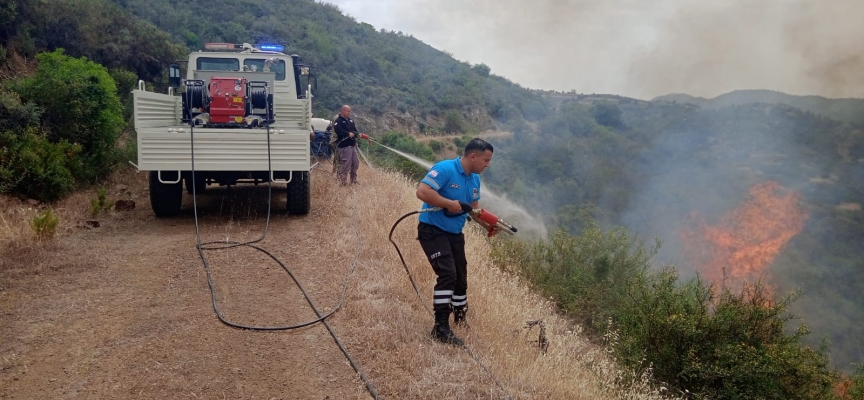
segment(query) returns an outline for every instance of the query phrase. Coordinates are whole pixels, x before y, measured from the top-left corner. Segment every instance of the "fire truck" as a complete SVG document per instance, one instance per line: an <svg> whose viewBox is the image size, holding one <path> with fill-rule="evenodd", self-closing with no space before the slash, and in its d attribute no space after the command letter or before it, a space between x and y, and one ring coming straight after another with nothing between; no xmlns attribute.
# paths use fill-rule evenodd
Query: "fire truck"
<svg viewBox="0 0 864 400"><path fill-rule="evenodd" d="M187 61L186 77L182 80L180 66L176 64L169 67L170 86L167 94L147 91L142 80L134 91L134 126L137 134L138 170L149 172L150 199L153 211L159 218L175 215L181 211L184 186L187 193L203 194L209 185L229 186L244 183L270 183L280 188L285 187L287 196L286 207L290 214L308 214L310 207L310 140L312 109L311 100L315 82L312 67L302 64L298 55L286 55L282 45L260 45L221 43L207 43L204 51L191 52Z"/></svg>

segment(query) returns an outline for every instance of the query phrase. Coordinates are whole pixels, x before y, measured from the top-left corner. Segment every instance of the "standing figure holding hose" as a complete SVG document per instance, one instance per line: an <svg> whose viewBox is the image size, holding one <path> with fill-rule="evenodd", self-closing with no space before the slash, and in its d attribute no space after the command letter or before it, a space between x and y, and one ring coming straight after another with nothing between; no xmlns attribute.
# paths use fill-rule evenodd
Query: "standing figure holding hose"
<svg viewBox="0 0 864 400"><path fill-rule="evenodd" d="M449 314L454 313L454 324L465 323L467 308L467 260L465 254L463 228L468 217L467 213L479 208L478 203L480 196L480 175L489 165L493 155L493 146L482 139L475 138L466 145L462 157L441 161L431 168L418 186L416 193L417 198L424 202L423 209L441 207L440 211L420 213L418 228L418 240L437 277L434 293L433 308L435 316L435 323L431 334L433 338L447 344L464 345L463 341L452 332L449 323Z"/></svg>
<svg viewBox="0 0 864 400"><path fill-rule="evenodd" d="M350 118L351 108L347 105L343 105L340 110L340 115L333 121L333 128L337 136L337 151L341 161L341 167L337 172L340 183L344 186L348 185L347 179L350 174L350 184L358 184L357 176L357 172L359 165L359 159L357 155L357 138L364 134L358 132L353 120Z"/></svg>

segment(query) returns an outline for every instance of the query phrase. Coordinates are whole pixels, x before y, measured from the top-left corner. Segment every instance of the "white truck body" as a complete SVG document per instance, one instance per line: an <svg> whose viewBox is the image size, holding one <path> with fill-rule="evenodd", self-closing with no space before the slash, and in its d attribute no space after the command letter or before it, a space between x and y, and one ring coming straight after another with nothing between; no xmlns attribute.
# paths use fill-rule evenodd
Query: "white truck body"
<svg viewBox="0 0 864 400"><path fill-rule="evenodd" d="M138 170L156 172L157 180L163 184L179 183L181 176L188 181L191 177L193 154L195 175L211 177L205 183L235 184L238 179L249 179L243 174L267 172L273 180L290 180L303 171L307 180L310 167L310 138L312 110L311 99L311 86L300 89L294 58L281 53L247 48L240 52L224 51L199 51L189 54L186 79L199 79L240 77L269 83L275 121L270 126L242 127L215 127L193 126L183 122L183 98L170 89L168 95L146 91L143 82L133 91L134 125L137 135ZM274 72L259 72L266 60ZM220 181L227 173L233 174L230 182ZM157 216L161 213L154 206Z"/></svg>

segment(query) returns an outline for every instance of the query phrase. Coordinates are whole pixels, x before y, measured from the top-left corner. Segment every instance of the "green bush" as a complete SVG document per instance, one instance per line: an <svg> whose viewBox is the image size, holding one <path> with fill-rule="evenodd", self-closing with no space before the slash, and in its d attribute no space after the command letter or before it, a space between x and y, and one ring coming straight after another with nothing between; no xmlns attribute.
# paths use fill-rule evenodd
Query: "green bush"
<svg viewBox="0 0 864 400"><path fill-rule="evenodd" d="M107 201L107 192L105 188L99 188L97 191L97 199L91 199L90 206L90 212L92 217L96 217L100 213L108 210L113 207L115 201Z"/></svg>
<svg viewBox="0 0 864 400"><path fill-rule="evenodd" d="M56 232L56 228L59 222L53 211L50 207L35 215L31 221L31 225L38 239L43 240L51 239Z"/></svg>
<svg viewBox="0 0 864 400"><path fill-rule="evenodd" d="M578 237L559 231L545 240L531 243L493 241L493 256L500 265L514 266L546 295L554 298L561 308L582 323L588 333L598 338L614 333L619 339L610 345L620 363L634 370L651 369L655 378L701 399L831 399L833 386L838 380L838 373L830 368L825 348L813 349L801 344L801 338L810 332L803 325L792 335L784 333L784 327L791 318L785 310L794 299L792 295L775 301L761 284L746 287L740 294L724 289L716 296L713 288L696 279L682 284L673 268L669 267L660 271L650 270L651 259L659 248L659 242L647 249L621 228L604 232L593 222Z"/></svg>
<svg viewBox="0 0 864 400"><path fill-rule="evenodd" d="M615 128L623 126L622 117L623 113L616 103L611 101L599 101L592 104L591 109L591 114L592 116L598 124Z"/></svg>
<svg viewBox="0 0 864 400"><path fill-rule="evenodd" d="M0 192L15 192L42 201L53 201L70 194L75 185L73 171L81 169L79 158L81 147L64 141L53 143L48 140L45 133L38 128L32 127L19 132L9 131L0 132Z"/></svg>
<svg viewBox="0 0 864 400"><path fill-rule="evenodd" d="M850 377L849 382L848 393L848 398L853 399L864 399L864 364L860 364L854 374Z"/></svg>
<svg viewBox="0 0 864 400"><path fill-rule="evenodd" d="M428 142L428 146L432 149L433 152L438 153L442 151L444 147L443 143L436 140L431 140Z"/></svg>
<svg viewBox="0 0 864 400"><path fill-rule="evenodd" d="M5 130L15 130L25 128L31 126L38 126L42 117L43 109L32 103L22 103L20 98L17 93L8 90L0 83L0 129Z"/></svg>
<svg viewBox="0 0 864 400"><path fill-rule="evenodd" d="M76 178L84 182L92 183L107 175L118 162L117 139L125 123L120 102L114 81L103 66L91 62L84 58L74 58L64 55L62 48L53 52L38 54L39 66L34 76L10 83L9 87L20 95L22 102L34 104L48 112L42 114L42 125L50 128L47 138L52 143L67 142L82 146L80 168L73 171Z"/></svg>
<svg viewBox="0 0 864 400"><path fill-rule="evenodd" d="M622 339L617 351L625 363L637 369L651 364L656 378L707 398L742 399L763 398L810 399L831 398L833 384L839 375L828 367L829 362L824 349L815 350L801 344L800 339L810 332L802 324L795 334L787 335L783 328L791 318L785 311L796 296L790 295L776 301L762 284L747 285L739 294L724 287L717 296L712 289L697 279L682 285L677 283L678 276L672 269L647 276L644 284L631 286L631 300L618 313L616 320Z"/></svg>
<svg viewBox="0 0 864 400"><path fill-rule="evenodd" d="M449 110L445 115L444 131L450 133L459 133L464 132L467 128L467 124L463 116L458 112L454 110Z"/></svg>
<svg viewBox="0 0 864 400"><path fill-rule="evenodd" d="M642 279L650 266L650 261L659 246L648 249L642 246L635 246L626 230L620 228L605 232L595 222L589 225L581 236L570 235L562 230L554 233L546 240L527 246L504 262L521 267L521 272L538 285L541 290L556 298L560 306L574 315L593 333L600 334L605 329L607 320L617 316L616 311L621 309L628 300L628 289L636 282Z"/></svg>

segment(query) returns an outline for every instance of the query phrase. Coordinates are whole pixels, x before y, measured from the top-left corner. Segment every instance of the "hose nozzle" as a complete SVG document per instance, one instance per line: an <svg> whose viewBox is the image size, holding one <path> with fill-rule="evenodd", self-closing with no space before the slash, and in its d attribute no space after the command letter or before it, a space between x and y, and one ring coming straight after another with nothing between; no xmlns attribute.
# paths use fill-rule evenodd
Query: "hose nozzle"
<svg viewBox="0 0 864 400"><path fill-rule="evenodd" d="M474 209L470 214L473 220L482 226L487 229L488 235L486 236L491 237L498 233L497 232L502 231L510 235L516 234L517 228L509 224L490 212L484 209Z"/></svg>

